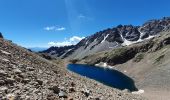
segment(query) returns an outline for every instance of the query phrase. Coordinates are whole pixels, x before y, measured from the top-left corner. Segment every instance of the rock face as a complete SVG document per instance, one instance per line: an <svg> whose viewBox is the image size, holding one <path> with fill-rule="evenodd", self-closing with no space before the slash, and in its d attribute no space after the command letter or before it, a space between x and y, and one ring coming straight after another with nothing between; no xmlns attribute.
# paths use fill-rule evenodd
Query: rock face
<svg viewBox="0 0 170 100"><path fill-rule="evenodd" d="M144 53L149 52L154 52L161 49L166 46L170 44L170 38L169 31L165 31L161 33L160 32L160 36L155 36L155 38L138 43L127 46L116 48L112 50L103 52L96 53L85 57L77 61L77 62L82 61L87 64L91 65L100 64L100 62L104 62L110 65L114 65L126 63L128 61L134 58L135 63L136 62L139 62L144 57Z"/></svg>
<svg viewBox="0 0 170 100"><path fill-rule="evenodd" d="M42 52L47 53L49 53L47 54L58 56L56 57L69 58L82 58L90 54L93 54L97 52L109 50L118 47L123 46L142 41L145 39L150 38L158 34L163 31L170 29L170 17L164 17L163 19L157 20L152 20L148 21L141 26L123 25L118 25L117 27L111 28L98 32L91 36L87 37L79 42L77 45L69 47L60 47L62 48L56 47L52 47L49 49L45 51Z"/></svg>
<svg viewBox="0 0 170 100"><path fill-rule="evenodd" d="M71 46L57 47L55 47L53 46L46 50L39 52L41 53L45 53L53 57L59 57L63 58L68 57L66 56L70 53L72 53L70 51L76 46L72 45ZM66 55L64 54L68 54Z"/></svg>
<svg viewBox="0 0 170 100"><path fill-rule="evenodd" d="M68 100L86 100L90 97L95 100L95 98L100 98L104 100L112 100L110 99L117 100L128 100L126 99L133 100L131 99L138 100L143 100L143 98L139 96L131 95L133 94L127 93L125 94L118 90L108 87L96 82L89 79L84 78L67 71L64 65L60 64L61 62L56 64L45 59L36 54L29 51L10 42L3 39L0 39L0 100L61 100ZM87 96L87 95L81 92L83 90L88 90L91 91L90 93L87 91L88 97ZM122 94L121 96L117 96L118 94Z"/></svg>
<svg viewBox="0 0 170 100"><path fill-rule="evenodd" d="M3 36L1 32L0 33L0 38L3 38Z"/></svg>

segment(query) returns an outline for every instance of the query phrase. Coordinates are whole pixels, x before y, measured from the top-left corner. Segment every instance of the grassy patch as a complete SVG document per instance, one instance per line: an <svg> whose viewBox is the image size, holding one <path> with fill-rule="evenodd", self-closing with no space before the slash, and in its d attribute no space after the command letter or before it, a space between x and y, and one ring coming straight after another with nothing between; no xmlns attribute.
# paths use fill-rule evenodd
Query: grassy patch
<svg viewBox="0 0 170 100"><path fill-rule="evenodd" d="M75 64L80 60L77 59L73 59L69 60L70 63Z"/></svg>
<svg viewBox="0 0 170 100"><path fill-rule="evenodd" d="M159 62L163 59L165 55L163 55L159 56L159 57L155 59L155 63Z"/></svg>
<svg viewBox="0 0 170 100"><path fill-rule="evenodd" d="M144 58L144 54L142 53L138 53L135 57L133 61L135 62L139 62Z"/></svg>
<svg viewBox="0 0 170 100"><path fill-rule="evenodd" d="M110 58L114 58L112 57L116 58L119 57L123 55L127 52L127 49L125 48L119 48L115 49L109 53L107 53L107 57Z"/></svg>

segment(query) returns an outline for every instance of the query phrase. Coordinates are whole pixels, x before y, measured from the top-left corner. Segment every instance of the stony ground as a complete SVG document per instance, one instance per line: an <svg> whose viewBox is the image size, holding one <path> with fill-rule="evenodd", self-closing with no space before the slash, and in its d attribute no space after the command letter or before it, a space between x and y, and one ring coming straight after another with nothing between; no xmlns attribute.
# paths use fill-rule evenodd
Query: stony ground
<svg viewBox="0 0 170 100"><path fill-rule="evenodd" d="M33 53L29 52L29 51L10 42L3 39L0 39L0 100L60 100L58 99L65 100L145 100L144 98L138 95L135 95L130 93L126 91L121 91L105 86L100 83L94 81L83 77L81 77L71 72L68 72L64 66L60 64L56 64L49 61Z"/></svg>
<svg viewBox="0 0 170 100"><path fill-rule="evenodd" d="M144 54L144 58L140 59L142 60L138 62L134 62L134 60L135 58L123 64L118 65L114 66L119 70L123 72L126 71L126 73L125 74L131 77L135 80L136 84L137 87L145 91L142 95L148 98L150 99L148 100L169 100L170 96L169 93L170 95L170 46L167 46L157 51L152 53L148 53Z"/></svg>

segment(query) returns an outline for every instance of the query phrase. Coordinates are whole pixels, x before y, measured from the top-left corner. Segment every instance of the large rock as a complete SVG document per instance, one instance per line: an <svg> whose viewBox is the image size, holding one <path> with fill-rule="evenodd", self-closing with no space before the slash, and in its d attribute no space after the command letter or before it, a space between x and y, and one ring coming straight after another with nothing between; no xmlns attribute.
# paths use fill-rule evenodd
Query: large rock
<svg viewBox="0 0 170 100"><path fill-rule="evenodd" d="M60 90L59 95L60 98L67 98L68 97L66 92Z"/></svg>

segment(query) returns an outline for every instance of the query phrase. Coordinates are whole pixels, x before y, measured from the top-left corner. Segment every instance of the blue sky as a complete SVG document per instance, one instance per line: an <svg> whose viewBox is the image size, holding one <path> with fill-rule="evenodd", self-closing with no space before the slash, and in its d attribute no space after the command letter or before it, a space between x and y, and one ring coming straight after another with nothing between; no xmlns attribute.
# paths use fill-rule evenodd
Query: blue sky
<svg viewBox="0 0 170 100"><path fill-rule="evenodd" d="M52 45L56 45L60 46L65 45L74 44L83 38L103 29L112 27L116 26L120 24L125 24L140 25L148 20L153 19L161 18L165 16L170 16L170 0L0 0L0 32L2 32L5 38L13 41L13 42L25 47L48 47Z"/></svg>

